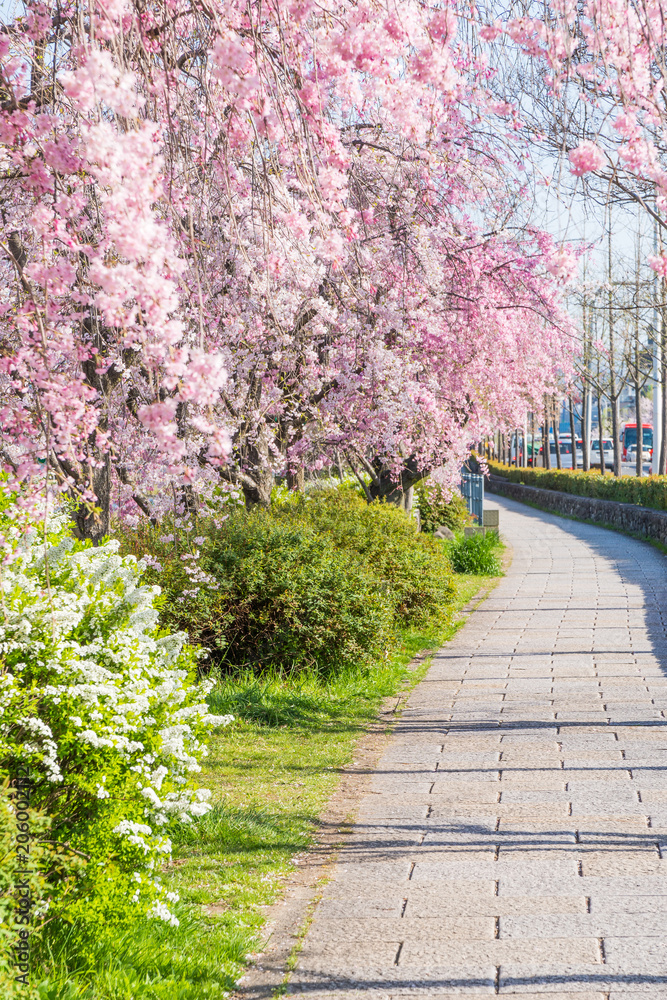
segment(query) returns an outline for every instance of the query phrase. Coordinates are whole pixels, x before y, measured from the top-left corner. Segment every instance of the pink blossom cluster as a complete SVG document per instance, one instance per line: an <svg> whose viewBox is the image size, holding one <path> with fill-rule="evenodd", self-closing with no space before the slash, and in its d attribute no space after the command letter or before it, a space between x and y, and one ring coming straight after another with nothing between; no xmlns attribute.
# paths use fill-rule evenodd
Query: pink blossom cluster
<svg viewBox="0 0 667 1000"><path fill-rule="evenodd" d="M582 142L568 154L572 172L576 176L582 176L587 173L599 170L605 165L606 159L602 150L594 142L586 140Z"/></svg>

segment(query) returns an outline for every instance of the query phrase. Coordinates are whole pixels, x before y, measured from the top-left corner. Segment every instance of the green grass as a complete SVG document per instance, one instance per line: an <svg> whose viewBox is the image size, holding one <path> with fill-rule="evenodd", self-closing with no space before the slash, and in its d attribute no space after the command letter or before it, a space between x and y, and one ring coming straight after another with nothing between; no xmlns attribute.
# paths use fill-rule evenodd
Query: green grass
<svg viewBox="0 0 667 1000"><path fill-rule="evenodd" d="M437 647L453 635L460 622L456 620L443 631L406 631L400 651L372 668L350 670L326 680L309 673L291 677L250 675L222 681L210 694L213 711L234 714L237 721L213 735L201 784L212 789L214 809L194 825L182 830L175 841L173 860L163 873L165 883L182 897L177 907L181 924L177 930L145 921L125 933L115 933L90 944L87 959L72 967L73 945L62 934L43 964L50 970L40 989L42 1000L218 1000L229 994L247 966L247 957L262 948L262 907L279 897L284 882L294 868L296 856L308 849L319 817L338 782L340 772L351 760L355 742L374 718L383 698L413 686L427 670L428 660L410 672L406 667L418 652ZM455 613L481 589L492 586L495 578L456 575Z"/></svg>

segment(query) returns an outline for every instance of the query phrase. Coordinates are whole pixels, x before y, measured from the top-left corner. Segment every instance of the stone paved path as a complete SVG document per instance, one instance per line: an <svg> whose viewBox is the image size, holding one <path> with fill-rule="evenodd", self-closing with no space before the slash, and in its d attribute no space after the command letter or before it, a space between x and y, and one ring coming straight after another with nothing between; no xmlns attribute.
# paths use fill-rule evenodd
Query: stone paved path
<svg viewBox="0 0 667 1000"><path fill-rule="evenodd" d="M548 515L501 499L501 528L515 550L509 574L448 646L438 654L428 675L413 694L361 806L356 823L307 934L288 993L324 997L446 997L460 993L538 995L586 1000L642 994L667 998L667 608L667 556L622 535Z"/></svg>

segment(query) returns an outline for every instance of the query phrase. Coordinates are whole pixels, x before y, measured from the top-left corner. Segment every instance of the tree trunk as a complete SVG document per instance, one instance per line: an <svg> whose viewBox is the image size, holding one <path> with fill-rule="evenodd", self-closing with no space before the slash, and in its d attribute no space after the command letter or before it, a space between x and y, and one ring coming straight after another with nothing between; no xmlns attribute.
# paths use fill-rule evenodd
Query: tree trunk
<svg viewBox="0 0 667 1000"><path fill-rule="evenodd" d="M109 533L110 527L111 471L111 457L108 451L102 460L103 464L92 471L92 488L96 498L95 510L91 510L86 504L81 503L76 506L73 517L73 526L74 534L81 540L91 540L95 546L99 545Z"/></svg>
<svg viewBox="0 0 667 1000"><path fill-rule="evenodd" d="M637 443L635 467L635 473L637 477L642 477L643 471L643 428L641 396L641 388L638 379L638 370L635 366L635 378L634 382L635 400L635 408L637 431Z"/></svg>
<svg viewBox="0 0 667 1000"><path fill-rule="evenodd" d="M547 417L543 426L543 444L542 448L543 454L543 467L546 469L551 469L550 440L550 435L549 431L550 423L548 417Z"/></svg>
<svg viewBox="0 0 667 1000"><path fill-rule="evenodd" d="M590 445L591 443L589 433L589 412L592 404L592 400L589 388L585 383L582 387L582 462L584 471L590 471Z"/></svg>
<svg viewBox="0 0 667 1000"><path fill-rule="evenodd" d="M562 470L562 462L560 446L559 431L559 421L560 411L557 407L554 399L552 418L554 437L556 456L556 464L558 469Z"/></svg>
<svg viewBox="0 0 667 1000"><path fill-rule="evenodd" d="M287 486L290 491L303 492L305 491L305 469L303 465L301 465L293 470L289 470L287 474ZM342 475L340 477L342 481Z"/></svg>
<svg viewBox="0 0 667 1000"><path fill-rule="evenodd" d="M606 475L606 470L603 446L603 435L604 435L602 423L601 399L598 393L597 399L598 419L599 426L598 430L599 434L600 466L601 475Z"/></svg>
<svg viewBox="0 0 667 1000"><path fill-rule="evenodd" d="M258 506L268 509L271 505L271 495L274 483L274 474L271 468L266 467L258 470L255 474L253 485L243 482L242 487L247 511Z"/></svg>
<svg viewBox="0 0 667 1000"><path fill-rule="evenodd" d="M245 483L242 486L246 507L249 510L256 506L260 506L268 509L271 504L271 493L274 481L273 472L267 474L260 474L257 478L257 482L251 486Z"/></svg>
<svg viewBox="0 0 667 1000"><path fill-rule="evenodd" d="M80 496L86 488L92 490L96 499L94 512L87 504L76 502L72 518L74 535L83 540L91 540L96 547L110 532L111 468L111 450L100 448L97 441L97 431L107 434L108 428L108 401L112 392L122 379L123 366L114 362L103 372L98 371L100 359L108 357L110 344L116 340L115 331L101 324L96 313L85 318L82 324L96 350L95 357L83 359L81 367L86 382L98 395L99 405L98 429L92 432L88 440L90 448L89 456L83 460L79 469L75 469L73 464L60 460L55 465L69 474L76 484L76 495Z"/></svg>
<svg viewBox="0 0 667 1000"><path fill-rule="evenodd" d="M665 362L665 338L663 333L663 343L662 360L661 381L662 385L661 402L661 412L660 417L662 430L661 437L661 444L659 460L659 474L663 475L667 474L667 376L667 365ZM663 332L664 330L664 318L663 320Z"/></svg>
<svg viewBox="0 0 667 1000"><path fill-rule="evenodd" d="M571 437L572 460L571 465L572 469L577 470L577 444L575 420L574 407L571 392L569 396L569 414Z"/></svg>
<svg viewBox="0 0 667 1000"><path fill-rule="evenodd" d="M371 464L374 474L369 489L371 500L383 499L400 507L409 513L412 506L412 487L428 476L431 470L418 467L416 462L412 457L406 463L397 480L377 459Z"/></svg>
<svg viewBox="0 0 667 1000"><path fill-rule="evenodd" d="M622 473L621 456L620 429L619 400L618 395L614 395L611 401L612 417L612 427L614 466L613 472L615 477L620 477Z"/></svg>

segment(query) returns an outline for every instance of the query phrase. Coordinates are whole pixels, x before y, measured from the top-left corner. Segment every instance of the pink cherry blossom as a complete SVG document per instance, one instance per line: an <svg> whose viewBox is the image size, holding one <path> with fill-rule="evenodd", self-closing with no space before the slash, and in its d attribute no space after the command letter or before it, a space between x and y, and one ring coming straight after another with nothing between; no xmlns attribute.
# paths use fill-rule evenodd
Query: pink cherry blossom
<svg viewBox="0 0 667 1000"><path fill-rule="evenodd" d="M603 152L594 142L586 140L581 143L574 149L569 152L568 156L571 166L572 173L576 176L582 176L587 173L600 170L606 164L606 158Z"/></svg>

